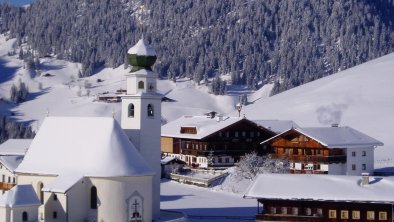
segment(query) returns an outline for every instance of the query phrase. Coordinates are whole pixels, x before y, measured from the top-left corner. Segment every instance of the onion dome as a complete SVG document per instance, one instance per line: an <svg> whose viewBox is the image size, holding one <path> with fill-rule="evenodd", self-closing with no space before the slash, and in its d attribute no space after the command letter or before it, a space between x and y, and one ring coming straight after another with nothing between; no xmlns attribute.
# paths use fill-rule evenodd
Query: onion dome
<svg viewBox="0 0 394 222"><path fill-rule="evenodd" d="M150 46L144 38L141 38L135 45L128 50L128 61L129 63L132 67L131 72L135 72L142 69L152 70L151 67L155 62L157 58L156 53L153 47Z"/></svg>

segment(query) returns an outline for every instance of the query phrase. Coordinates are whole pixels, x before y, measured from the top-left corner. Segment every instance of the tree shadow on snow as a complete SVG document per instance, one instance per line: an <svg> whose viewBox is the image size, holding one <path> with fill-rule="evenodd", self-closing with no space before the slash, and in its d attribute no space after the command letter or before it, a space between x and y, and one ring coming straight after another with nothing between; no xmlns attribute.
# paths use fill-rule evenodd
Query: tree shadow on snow
<svg viewBox="0 0 394 222"><path fill-rule="evenodd" d="M17 69L21 68L19 67L12 67L6 66L6 61L4 59L0 59L0 84L8 81L11 80L16 73Z"/></svg>
<svg viewBox="0 0 394 222"><path fill-rule="evenodd" d="M160 199L161 202L174 201L181 199L187 196L195 196L193 195L162 195L161 194Z"/></svg>

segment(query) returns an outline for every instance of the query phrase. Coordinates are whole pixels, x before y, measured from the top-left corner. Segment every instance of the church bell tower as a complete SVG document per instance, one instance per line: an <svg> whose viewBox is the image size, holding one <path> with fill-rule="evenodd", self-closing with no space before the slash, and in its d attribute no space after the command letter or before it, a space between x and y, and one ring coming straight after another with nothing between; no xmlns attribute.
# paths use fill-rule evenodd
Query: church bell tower
<svg viewBox="0 0 394 222"><path fill-rule="evenodd" d="M152 205L153 218L157 218L160 213L160 185L161 167L160 163L161 157L160 143L161 129L161 103L162 95L157 92L157 80L158 76L151 68L157 59L155 50L146 42L143 37L128 51L128 62L132 67L129 73L126 74L126 81L127 89L126 94L122 96L122 102L121 125L127 135L150 166L156 173L153 179L153 207Z"/></svg>

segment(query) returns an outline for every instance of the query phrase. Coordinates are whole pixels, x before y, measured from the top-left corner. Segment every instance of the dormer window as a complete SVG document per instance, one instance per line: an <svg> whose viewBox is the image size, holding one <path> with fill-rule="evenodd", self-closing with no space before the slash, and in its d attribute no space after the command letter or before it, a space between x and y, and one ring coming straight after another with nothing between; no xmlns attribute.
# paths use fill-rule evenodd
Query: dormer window
<svg viewBox="0 0 394 222"><path fill-rule="evenodd" d="M131 102L131 104L129 104L128 109L128 117L133 118L134 116L134 106Z"/></svg>
<svg viewBox="0 0 394 222"><path fill-rule="evenodd" d="M148 104L147 109L147 113L148 117L154 117L154 112L153 105L152 104Z"/></svg>
<svg viewBox="0 0 394 222"><path fill-rule="evenodd" d="M138 84L138 89L144 89L144 82L143 81L139 81Z"/></svg>

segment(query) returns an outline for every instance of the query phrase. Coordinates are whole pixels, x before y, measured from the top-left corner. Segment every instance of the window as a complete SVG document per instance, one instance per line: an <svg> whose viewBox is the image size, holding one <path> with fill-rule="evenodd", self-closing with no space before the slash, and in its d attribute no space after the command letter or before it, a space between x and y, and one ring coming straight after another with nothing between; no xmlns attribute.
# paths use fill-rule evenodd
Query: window
<svg viewBox="0 0 394 222"><path fill-rule="evenodd" d="M281 209L281 213L285 215L287 214L287 207L282 207Z"/></svg>
<svg viewBox="0 0 394 222"><path fill-rule="evenodd" d="M387 212L380 211L379 214L379 220L387 220Z"/></svg>
<svg viewBox="0 0 394 222"><path fill-rule="evenodd" d="M234 136L237 137L239 136L238 130L237 132L236 130Z"/></svg>
<svg viewBox="0 0 394 222"><path fill-rule="evenodd" d="M57 219L57 212L55 210L53 213L53 219Z"/></svg>
<svg viewBox="0 0 394 222"><path fill-rule="evenodd" d="M242 131L242 137L246 137L246 132L244 131Z"/></svg>
<svg viewBox="0 0 394 222"><path fill-rule="evenodd" d="M226 136L228 139L229 135L229 132L226 132Z"/></svg>
<svg viewBox="0 0 394 222"><path fill-rule="evenodd" d="M276 214L276 208L275 207L271 207L270 210L271 215L272 214Z"/></svg>
<svg viewBox="0 0 394 222"><path fill-rule="evenodd" d="M138 89L144 89L144 82L143 81L139 81L138 84Z"/></svg>
<svg viewBox="0 0 394 222"><path fill-rule="evenodd" d="M91 189L90 194L90 208L93 209L97 209L97 189L94 185Z"/></svg>
<svg viewBox="0 0 394 222"><path fill-rule="evenodd" d="M28 213L27 212L23 212L22 215L22 221L28 221Z"/></svg>
<svg viewBox="0 0 394 222"><path fill-rule="evenodd" d="M322 216L323 214L323 212L322 208L317 208L316 213L318 216Z"/></svg>
<svg viewBox="0 0 394 222"><path fill-rule="evenodd" d="M307 216L311 216L312 214L311 208L307 208L305 209L305 213Z"/></svg>
<svg viewBox="0 0 394 222"><path fill-rule="evenodd" d="M58 200L57 195L58 194L53 194L53 200L56 201Z"/></svg>
<svg viewBox="0 0 394 222"><path fill-rule="evenodd" d="M336 217L336 210L329 210L329 219L335 219Z"/></svg>
<svg viewBox="0 0 394 222"><path fill-rule="evenodd" d="M222 132L219 132L218 136L219 134L219 137L222 137Z"/></svg>
<svg viewBox="0 0 394 222"><path fill-rule="evenodd" d="M154 116L154 112L153 105L152 104L148 104L147 111L148 117L153 117Z"/></svg>
<svg viewBox="0 0 394 222"><path fill-rule="evenodd" d="M2 175L2 182L5 182L5 175Z"/></svg>
<svg viewBox="0 0 394 222"><path fill-rule="evenodd" d="M11 177L8 177L8 183L11 183Z"/></svg>
<svg viewBox="0 0 394 222"><path fill-rule="evenodd" d="M222 163L222 158L220 156L218 159L218 163Z"/></svg>
<svg viewBox="0 0 394 222"><path fill-rule="evenodd" d="M352 157L355 157L356 156L356 152L354 150L352 153Z"/></svg>
<svg viewBox="0 0 394 222"><path fill-rule="evenodd" d="M352 164L352 169L353 171L356 170L356 165L354 164Z"/></svg>
<svg viewBox="0 0 394 222"><path fill-rule="evenodd" d="M225 163L229 163L229 158L225 158Z"/></svg>
<svg viewBox="0 0 394 222"><path fill-rule="evenodd" d="M131 104L129 104L128 109L128 117L132 117L130 118L134 117L134 106L131 102Z"/></svg>
<svg viewBox="0 0 394 222"><path fill-rule="evenodd" d="M367 220L374 220L375 218L375 212L373 211L367 211Z"/></svg>
<svg viewBox="0 0 394 222"><path fill-rule="evenodd" d="M366 170L366 164L362 164L362 170Z"/></svg>
<svg viewBox="0 0 394 222"><path fill-rule="evenodd" d="M39 195L39 197L42 205L44 202L44 192L42 190L44 186L42 182L40 182L37 184L38 192L40 192Z"/></svg>
<svg viewBox="0 0 394 222"><path fill-rule="evenodd" d="M360 219L360 211L352 211L352 219Z"/></svg>
<svg viewBox="0 0 394 222"><path fill-rule="evenodd" d="M292 215L298 215L298 208L297 207L293 207L292 210Z"/></svg>
<svg viewBox="0 0 394 222"><path fill-rule="evenodd" d="M366 156L366 151L362 151L362 156Z"/></svg>
<svg viewBox="0 0 394 222"><path fill-rule="evenodd" d="M349 212L346 210L341 210L341 219L349 219Z"/></svg>
<svg viewBox="0 0 394 222"><path fill-rule="evenodd" d="M254 132L250 132L250 137L253 138L254 136Z"/></svg>

